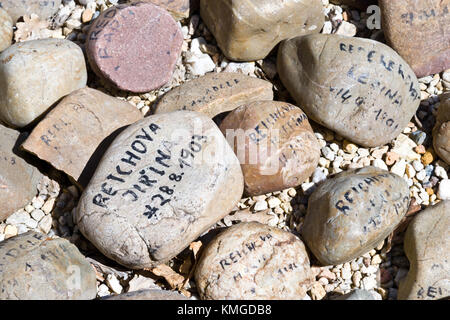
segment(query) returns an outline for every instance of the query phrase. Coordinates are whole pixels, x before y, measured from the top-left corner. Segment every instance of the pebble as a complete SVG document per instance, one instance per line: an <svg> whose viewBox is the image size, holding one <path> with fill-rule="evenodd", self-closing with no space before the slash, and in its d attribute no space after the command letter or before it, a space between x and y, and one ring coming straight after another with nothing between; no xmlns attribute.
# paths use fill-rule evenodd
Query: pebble
<svg viewBox="0 0 450 320"><path fill-rule="evenodd" d="M400 134L396 139L394 142L394 145L390 152L394 153L399 157L405 158L405 160L410 161L418 160L420 159L420 155L413 151L413 149L418 146L417 145L414 141L407 136L403 134Z"/></svg>
<svg viewBox="0 0 450 320"><path fill-rule="evenodd" d="M421 159L422 163L426 166L434 161L434 158L432 153L428 151L421 157Z"/></svg>
<svg viewBox="0 0 450 320"><path fill-rule="evenodd" d="M7 12L3 9L0 6L0 52L4 50L10 46L12 42L13 34L13 22L11 18Z"/></svg>
<svg viewBox="0 0 450 320"><path fill-rule="evenodd" d="M261 211L266 210L268 209L268 205L266 201L264 200L260 201L257 201L254 206L254 210L257 211Z"/></svg>
<svg viewBox="0 0 450 320"><path fill-rule="evenodd" d="M18 233L17 227L14 225L7 225L4 230L4 238L7 239L16 236Z"/></svg>
<svg viewBox="0 0 450 320"><path fill-rule="evenodd" d="M416 160L412 162L412 164L415 170L418 172L424 169L424 166L421 161Z"/></svg>
<svg viewBox="0 0 450 320"><path fill-rule="evenodd" d="M342 21L335 33L335 34L345 36L352 37L356 35L357 31L357 27L353 24L346 21Z"/></svg>
<svg viewBox="0 0 450 320"><path fill-rule="evenodd" d="M49 18L57 12L61 4L61 0L44 1L40 0L28 0L24 1L12 0L0 0L0 8L2 8L8 12L12 19L14 24L21 17L25 15L31 15L31 13L37 14L41 20L45 20Z"/></svg>
<svg viewBox="0 0 450 320"><path fill-rule="evenodd" d="M402 159L398 162L393 166L392 166L390 170L391 172L396 174L401 177L405 174L406 166L406 161L403 159Z"/></svg>
<svg viewBox="0 0 450 320"><path fill-rule="evenodd" d="M440 96L440 103L436 117L436 123L433 129L433 145L434 149L440 158L450 165L450 92Z"/></svg>
<svg viewBox="0 0 450 320"><path fill-rule="evenodd" d="M46 215L40 220L39 224L39 228L43 233L47 234L50 232L52 225L52 219L50 215Z"/></svg>
<svg viewBox="0 0 450 320"><path fill-rule="evenodd" d="M450 200L450 179L443 179L439 184L438 191L437 196L438 194L439 199L444 200Z"/></svg>

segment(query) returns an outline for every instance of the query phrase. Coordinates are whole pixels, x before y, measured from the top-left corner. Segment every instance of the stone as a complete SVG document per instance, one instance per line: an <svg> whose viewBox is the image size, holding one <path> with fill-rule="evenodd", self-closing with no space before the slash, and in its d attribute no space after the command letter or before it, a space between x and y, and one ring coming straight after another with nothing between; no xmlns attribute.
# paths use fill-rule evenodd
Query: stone
<svg viewBox="0 0 450 320"><path fill-rule="evenodd" d="M436 123L433 129L433 146L435 151L440 158L448 164L450 165L450 93L447 93L440 96L440 103L436 117Z"/></svg>
<svg viewBox="0 0 450 320"><path fill-rule="evenodd" d="M273 100L272 84L267 81L237 73L211 73L199 78L186 82L182 85L171 90L161 98L156 107L155 114L170 112L178 110L187 110L201 112L212 118L217 115L224 112L231 111L244 104L256 101L265 100Z"/></svg>
<svg viewBox="0 0 450 320"><path fill-rule="evenodd" d="M348 5L348 6L357 8L362 10L366 10L367 7L374 4L378 4L376 0L331 0L330 2L334 4L343 5Z"/></svg>
<svg viewBox="0 0 450 320"><path fill-rule="evenodd" d="M0 136L2 137L0 145L0 221L3 221L16 211L22 208L34 198L38 192L37 187L39 182L43 176L38 169L29 164L23 159L22 154L17 148L17 143L23 139L19 139L20 133L12 129L0 125Z"/></svg>
<svg viewBox="0 0 450 320"><path fill-rule="evenodd" d="M74 245L62 238L52 239L41 233L30 231L1 242L0 251L0 280L1 286L0 299L5 300L80 300L92 299L96 298L96 273L90 264Z"/></svg>
<svg viewBox="0 0 450 320"><path fill-rule="evenodd" d="M0 54L0 119L13 127L23 127L29 124L48 110L53 104L66 95L85 86L87 81L87 72L83 53L79 46L68 40L62 39L41 39L17 43L11 46Z"/></svg>
<svg viewBox="0 0 450 320"><path fill-rule="evenodd" d="M450 200L450 180L448 179L444 179L439 183L438 192L437 196L438 194L439 199L444 200Z"/></svg>
<svg viewBox="0 0 450 320"><path fill-rule="evenodd" d="M177 111L170 113L149 116L131 125L118 135L105 153L88 185L81 196L74 219L82 234L106 256L131 269L151 268L168 261L187 247L190 243L229 213L242 197L243 187L243 178L238 159L213 121L203 114L190 111Z"/></svg>
<svg viewBox="0 0 450 320"><path fill-rule="evenodd" d="M407 136L403 134L401 134L394 140L393 147L391 151L387 153L390 154L394 153L399 157L405 158L406 160L410 161L419 160L421 156L417 153L413 151L413 148L417 147L417 144L411 139ZM394 159L397 161L398 159L399 158Z"/></svg>
<svg viewBox="0 0 450 320"><path fill-rule="evenodd" d="M374 40L359 38L352 38L336 35L317 34L293 38L285 41L279 46L277 62L280 78L291 95L311 119L332 130L348 140L366 147L374 147L387 144L401 133L417 110L420 102L420 91L417 79L410 67L397 53L387 46Z"/></svg>
<svg viewBox="0 0 450 320"><path fill-rule="evenodd" d="M2 8L8 12L12 19L14 24L21 17L25 15L29 16L33 13L37 15L42 20L46 20L55 14L58 10L61 4L61 0L20 0L22 1L14 0L0 0L0 8Z"/></svg>
<svg viewBox="0 0 450 320"><path fill-rule="evenodd" d="M150 3L136 2L127 5L120 5L114 6L102 12L98 18L92 23L87 36L86 47L87 57L92 68L98 76L105 79L119 89L134 92L147 92L161 87L170 80L174 72L176 63L181 53L183 38L181 28L166 10Z"/></svg>
<svg viewBox="0 0 450 320"><path fill-rule="evenodd" d="M195 279L200 296L203 300L243 300L247 299L262 300L286 299L297 300L305 299L307 290L313 285L313 277L308 256L303 242L291 233L280 229L254 222L236 224L222 232L207 245L202 254L195 271Z"/></svg>
<svg viewBox="0 0 450 320"><path fill-rule="evenodd" d="M320 156L320 146L309 123L306 115L300 108L284 102L266 101L260 101L244 105L234 110L222 121L220 128L237 155L244 175L245 191L249 196L254 196L298 186L311 176L318 164Z"/></svg>
<svg viewBox="0 0 450 320"><path fill-rule="evenodd" d="M94 164L98 163L105 148L101 143L112 134L119 129L143 118L142 113L135 107L129 103L107 95L97 90L86 87L73 92L67 96L41 120L28 137L22 147L26 150L34 154L53 165L57 169L63 171L76 181L80 182L85 187L95 168Z"/></svg>
<svg viewBox="0 0 450 320"><path fill-rule="evenodd" d="M303 239L317 259L324 265L334 265L344 263L361 256L374 248L392 232L406 214L410 199L408 186L405 180L395 174L373 167L366 167L361 169L351 170L340 173L332 178L322 182L312 194L309 199L306 217L303 226Z"/></svg>
<svg viewBox="0 0 450 320"><path fill-rule="evenodd" d="M387 40L391 47L400 54L411 67L419 78L446 70L450 67L450 35L446 30L446 26L450 24L450 0L437 0L421 1L411 0L401 1L381 0L379 3L383 24L383 30Z"/></svg>
<svg viewBox="0 0 450 320"><path fill-rule="evenodd" d="M7 48L11 45L13 36L13 22L11 18L5 10L0 7L0 52Z"/></svg>
<svg viewBox="0 0 450 320"><path fill-rule="evenodd" d="M200 0L200 14L204 23L214 36L223 53L228 59L236 61L254 61L264 59L279 42L287 38L313 33L319 33L324 23L323 7L320 0L288 0L281 2L275 2L271 0L255 0L243 1L221 0L212 1L206 0Z"/></svg>
<svg viewBox="0 0 450 320"><path fill-rule="evenodd" d="M330 300L376 300L372 293L370 291L361 289L354 289L354 290L344 295L333 298Z"/></svg>
<svg viewBox="0 0 450 320"><path fill-rule="evenodd" d="M108 296L101 298L104 300L189 300L184 296L174 291L160 290L156 289L148 290L143 289L137 291L129 292L118 295L112 296Z"/></svg>
<svg viewBox="0 0 450 320"><path fill-rule="evenodd" d="M355 36L357 32L357 28L354 24L344 21L343 20L337 29L335 34L345 36L351 37Z"/></svg>
<svg viewBox="0 0 450 320"><path fill-rule="evenodd" d="M181 20L189 17L190 13L195 9L195 6L191 5L192 0L139 0L142 2L149 2L159 6L163 8L169 12L176 21Z"/></svg>
<svg viewBox="0 0 450 320"><path fill-rule="evenodd" d="M450 201L442 201L436 205L430 207L416 215L410 224L405 234L404 245L404 251L410 263L410 269L405 279L400 282L398 293L398 300L436 300L450 296L450 239L449 235L450 225Z"/></svg>

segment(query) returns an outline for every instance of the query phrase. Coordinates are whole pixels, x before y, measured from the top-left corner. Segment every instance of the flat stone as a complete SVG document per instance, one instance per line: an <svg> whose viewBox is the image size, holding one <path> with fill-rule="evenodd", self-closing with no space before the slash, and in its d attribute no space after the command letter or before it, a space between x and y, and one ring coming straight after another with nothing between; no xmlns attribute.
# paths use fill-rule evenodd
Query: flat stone
<svg viewBox="0 0 450 320"><path fill-rule="evenodd" d="M282 81L292 96L311 119L334 131L345 138L366 147L374 147L387 144L401 133L417 110L420 102L420 91L418 81L412 70L397 53L387 46L374 40L359 38L351 38L335 35L319 34L293 38L285 41L280 46L278 53L278 70Z"/></svg>
<svg viewBox="0 0 450 320"><path fill-rule="evenodd" d="M19 140L19 132L0 125L0 134L1 138L0 149L0 221L3 221L16 211L22 208L31 201L34 196L38 193L37 188L38 183L43 177L39 170L29 164L21 157L21 153L17 149L16 144Z"/></svg>
<svg viewBox="0 0 450 320"><path fill-rule="evenodd" d="M181 53L181 48L183 41L182 30L168 12L160 7L149 3L136 2L128 5L120 5L114 6L102 12L98 18L92 23L87 36L86 49L88 59L92 68L97 75L107 80L120 89L135 92L147 92L161 87L170 80L174 71L176 62Z"/></svg>
<svg viewBox="0 0 450 320"><path fill-rule="evenodd" d="M298 186L311 176L318 164L320 156L320 146L309 123L306 115L299 107L283 102L265 101L251 103L240 107L231 112L221 123L220 128L240 160L242 171L244 175L245 191L250 196L258 195Z"/></svg>
<svg viewBox="0 0 450 320"><path fill-rule="evenodd" d="M307 213L304 223L302 236L309 248L320 262L324 265L335 265L347 262L359 257L374 248L391 233L406 214L409 204L409 189L406 181L396 175L374 167L367 167L359 169L345 171L321 183L309 198Z"/></svg>
<svg viewBox="0 0 450 320"><path fill-rule="evenodd" d="M174 291L160 290L152 289L154 290L140 290L132 292L124 293L119 295L103 297L103 300L188 300L186 297Z"/></svg>
<svg viewBox="0 0 450 320"><path fill-rule="evenodd" d="M191 0L141 0L141 2L149 2L159 6L163 8L169 12L176 21L181 20L189 17L191 12L195 9L195 5L192 5L191 2L196 2ZM197 2L200 0L196 0Z"/></svg>
<svg viewBox="0 0 450 320"><path fill-rule="evenodd" d="M95 165L100 159L105 148L100 143L118 129L135 122L143 118L142 113L135 107L129 103L107 95L97 90L86 87L73 92L67 96L38 123L22 146L26 150L34 154L53 165L57 169L63 171L75 180L85 186L93 172Z"/></svg>
<svg viewBox="0 0 450 320"><path fill-rule="evenodd" d="M150 268L166 262L179 253L205 231L228 214L241 198L243 190L243 178L239 162L220 131L211 119L200 113L188 111L179 111L170 113L150 116L131 125L118 135L104 155L95 173L81 197L75 215L75 220L81 232L106 256L129 268L135 269Z"/></svg>
<svg viewBox="0 0 450 320"><path fill-rule="evenodd" d="M401 1L381 0L379 2L383 23L383 30L387 40L394 50L398 52L411 67L419 78L446 70L450 67L450 35L447 26L450 25L450 0L437 0L421 1L411 0Z"/></svg>
<svg viewBox="0 0 450 320"><path fill-rule="evenodd" d="M264 59L279 42L287 38L313 33L319 33L324 23L323 7L320 0L287 0L280 2L269 0L253 0L245 1L217 0L213 1L201 0L200 5L200 14L203 21L214 36L225 56L231 60L242 61L253 61Z"/></svg>
<svg viewBox="0 0 450 320"><path fill-rule="evenodd" d="M221 233L209 243L202 254L195 271L195 280L201 298L206 300L243 300L247 299L262 300L300 300L306 297L306 293L313 283L313 277L308 256L303 242L291 233L255 222L240 223L229 228Z"/></svg>
<svg viewBox="0 0 450 320"><path fill-rule="evenodd" d="M62 39L40 39L17 43L11 46L0 54L0 119L13 127L24 127L32 122L47 110L62 97L86 85L87 79L86 67L83 53L79 46L68 40Z"/></svg>
<svg viewBox="0 0 450 320"><path fill-rule="evenodd" d="M433 146L435 151L441 159L450 165L450 93L447 93L440 96L440 103L436 117L436 123L433 130Z"/></svg>
<svg viewBox="0 0 450 320"><path fill-rule="evenodd" d="M370 291L359 289L354 289L354 290L344 295L340 296L330 299L331 300L376 300L372 293Z"/></svg>
<svg viewBox="0 0 450 320"><path fill-rule="evenodd" d="M2 8L8 12L12 19L14 24L21 17L25 15L30 15L33 13L39 16L40 20L46 20L57 12L61 4L61 0L0 0L0 8Z"/></svg>
<svg viewBox="0 0 450 320"><path fill-rule="evenodd" d="M398 300L436 300L450 296L450 239L449 235L450 225L450 201L442 201L436 205L430 207L416 215L414 219L409 226L405 234L404 247L405 254L410 262L410 269L407 276L399 285L398 296Z"/></svg>
<svg viewBox="0 0 450 320"><path fill-rule="evenodd" d="M182 85L171 90L161 98L156 107L155 114L169 112L179 110L187 110L201 112L212 118L217 115L224 112L231 111L246 103L263 100L273 100L272 84L267 81L237 73L211 73L202 77L186 82Z"/></svg>
<svg viewBox="0 0 450 320"><path fill-rule="evenodd" d="M6 11L1 8L0 9L0 52L7 48L11 45L13 36L13 22L11 18Z"/></svg>
<svg viewBox="0 0 450 320"><path fill-rule="evenodd" d="M30 231L1 242L0 251L0 281L1 285L0 300L64 300L95 299L97 290L96 285L96 273L89 263L73 244L63 238L52 239L43 234Z"/></svg>

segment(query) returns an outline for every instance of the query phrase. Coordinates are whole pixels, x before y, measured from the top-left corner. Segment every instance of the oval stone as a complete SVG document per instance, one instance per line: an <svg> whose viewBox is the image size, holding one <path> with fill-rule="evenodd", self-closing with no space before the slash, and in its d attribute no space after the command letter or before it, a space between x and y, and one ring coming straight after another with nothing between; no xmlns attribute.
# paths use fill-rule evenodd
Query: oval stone
<svg viewBox="0 0 450 320"><path fill-rule="evenodd" d="M136 2L128 5L120 5L114 6L102 12L98 18L92 23L88 33L86 47L87 55L90 65L97 75L104 78L120 89L135 92L147 92L158 88L167 83L172 76L177 60L181 53L183 38L181 29L168 12L160 7L150 3Z"/></svg>
<svg viewBox="0 0 450 320"><path fill-rule="evenodd" d="M231 60L242 61L251 61L264 59L279 42L287 38L313 33L319 33L324 23L323 7L321 0L286 0L282 1L262 0L235 1L231 0L200 0L200 14L203 21L214 36L225 56Z"/></svg>
<svg viewBox="0 0 450 320"><path fill-rule="evenodd" d="M119 295L111 296L104 297L103 300L189 300L184 296L174 291L162 290L158 290L152 289L154 290L141 290L125 293Z"/></svg>
<svg viewBox="0 0 450 320"><path fill-rule="evenodd" d="M0 7L6 10L11 17L14 24L21 17L25 15L30 15L33 13L39 16L40 20L46 20L57 12L61 4L61 0L0 0Z"/></svg>
<svg viewBox="0 0 450 320"><path fill-rule="evenodd" d="M433 129L433 145L434 149L440 158L450 165L450 93L447 93L440 96L440 103L436 117L436 123Z"/></svg>
<svg viewBox="0 0 450 320"><path fill-rule="evenodd" d="M11 18L5 10L3 10L0 6L0 52L4 50L10 46L12 41L13 35L13 22Z"/></svg>
<svg viewBox="0 0 450 320"><path fill-rule="evenodd" d="M343 37L345 36L319 34L285 40L279 47L277 64L281 80L292 96L311 119L332 130L351 141L366 147L374 147L386 144L401 133L417 110L420 102L420 93L419 84L414 73L405 61L394 51L386 45L369 39Z"/></svg>
<svg viewBox="0 0 450 320"><path fill-rule="evenodd" d="M105 153L95 173L81 197L76 214L76 220L81 232L105 255L123 265L135 269L150 268L168 261L183 250L194 240L218 221L228 214L241 198L243 190L243 178L239 162L220 131L212 120L201 113L186 111L179 111L170 113L150 116L131 125L121 133L117 137Z"/></svg>
<svg viewBox="0 0 450 320"><path fill-rule="evenodd" d="M231 73L224 72L220 73L211 73L187 82L171 90L161 98L157 105L155 112L156 114L180 110L187 110L201 112L212 118L221 113L233 110L239 106L250 102L262 100L273 100L272 84L270 82L238 73Z"/></svg>
<svg viewBox="0 0 450 320"><path fill-rule="evenodd" d="M0 299L10 300L77 300L94 299L97 293L96 280L96 274L93 268L75 246L65 239L60 238L52 239L41 233L31 231L5 240L0 243Z"/></svg>
<svg viewBox="0 0 450 320"><path fill-rule="evenodd" d="M245 300L249 299L260 300L300 300L305 298L307 291L312 284L313 278L307 253L303 242L291 233L256 222L248 222L235 225L221 233L209 243L202 254L195 272L195 278L198 290L202 299L215 300Z"/></svg>
<svg viewBox="0 0 450 320"><path fill-rule="evenodd" d="M442 201L436 205L429 207L425 210L417 215L408 227L405 235L404 244L404 248L406 255L410 262L410 269L405 279L399 285L398 296L398 300L436 300L450 296L450 237L449 233L450 227L450 201Z"/></svg>
<svg viewBox="0 0 450 320"><path fill-rule="evenodd" d="M254 196L298 186L311 175L317 166L320 156L320 146L309 123L306 115L300 108L284 102L268 101L259 101L242 106L236 109L227 116L220 125L221 130L234 150L240 161L244 176L245 190L247 195Z"/></svg>
<svg viewBox="0 0 450 320"><path fill-rule="evenodd" d="M364 254L374 248L392 232L407 212L410 198L408 185L404 179L392 173L373 167L367 167L360 169L345 171L321 183L309 198L307 213L303 227L302 235L308 247L323 265L335 265L347 262Z"/></svg>
<svg viewBox="0 0 450 320"><path fill-rule="evenodd" d="M13 127L24 127L32 122L47 110L62 97L85 86L87 81L87 72L83 53L79 46L68 40L62 39L43 39L28 41L14 44L0 54L0 119Z"/></svg>

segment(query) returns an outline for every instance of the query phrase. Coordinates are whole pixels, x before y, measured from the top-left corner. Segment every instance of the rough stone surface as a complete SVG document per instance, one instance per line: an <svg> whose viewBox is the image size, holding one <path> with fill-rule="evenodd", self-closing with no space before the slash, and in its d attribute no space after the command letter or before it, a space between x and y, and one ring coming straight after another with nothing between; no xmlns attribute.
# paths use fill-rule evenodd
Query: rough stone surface
<svg viewBox="0 0 450 320"><path fill-rule="evenodd" d="M157 290L140 290L126 293L114 296L110 296L102 298L105 300L188 300L186 297L176 292L164 290Z"/></svg>
<svg viewBox="0 0 450 320"><path fill-rule="evenodd" d="M0 8L0 52L9 47L11 44L13 36L13 23L11 18L6 11Z"/></svg>
<svg viewBox="0 0 450 320"><path fill-rule="evenodd" d="M0 119L12 126L19 127L26 126L37 118L62 97L86 85L87 79L86 67L83 53L79 46L68 40L62 39L43 39L28 41L14 44L0 54Z"/></svg>
<svg viewBox="0 0 450 320"><path fill-rule="evenodd" d="M409 226L405 235L404 248L406 254L410 262L410 269L406 278L400 284L398 294L398 299L403 300L435 300L450 296L450 237L449 233L450 227L450 201L443 201L435 205L428 208L417 215Z"/></svg>
<svg viewBox="0 0 450 320"><path fill-rule="evenodd" d="M390 234L398 224L406 213L409 205L409 190L406 181L396 175L374 167L364 167L366 168L345 171L319 185L309 198L307 213L304 223L302 235L308 247L323 265L334 265L347 262L364 254L374 248Z"/></svg>
<svg viewBox="0 0 450 320"><path fill-rule="evenodd" d="M86 165L91 161L89 168L100 159L103 148L98 148L104 139L120 128L137 121L143 118L141 112L131 104L105 94L97 90L86 87L73 92L66 97L52 110L46 116L33 130L23 145L24 149L35 154L40 158L50 163L56 168L65 172L75 180L85 184L93 172L82 172L85 168L89 171Z"/></svg>
<svg viewBox="0 0 450 320"><path fill-rule="evenodd" d="M246 103L262 100L273 100L272 84L267 81L237 73L211 73L202 77L189 81L165 94L159 102L156 108L155 114L181 110L190 110L204 113L211 118L219 114L227 111L231 111Z"/></svg>
<svg viewBox="0 0 450 320"><path fill-rule="evenodd" d="M282 43L278 52L278 70L283 83L293 97L311 119L336 132L347 139L367 147L379 146L387 143L399 135L416 112L420 102L420 89L416 76L404 60L394 51L384 44L368 39L319 34L293 38Z"/></svg>
<svg viewBox="0 0 450 320"><path fill-rule="evenodd" d="M450 24L450 0L429 0L425 1L409 0L403 1L381 0L379 3L381 9L384 33L389 43L409 64L419 78L432 74L438 73L450 68L450 34L447 29Z"/></svg>
<svg viewBox="0 0 450 320"><path fill-rule="evenodd" d="M231 60L244 61L251 61L265 58L280 41L291 37L320 32L324 23L323 8L320 0L288 0L284 1L260 0L237 1L229 0L218 0L214 1L200 0L200 13L204 22L216 39L225 56Z"/></svg>
<svg viewBox="0 0 450 320"><path fill-rule="evenodd" d="M181 53L183 38L181 29L167 11L150 3L135 2L131 4L114 6L102 12L91 26L87 37L86 48L89 63L97 75L106 79L120 89L135 92L147 92L160 87L168 82L172 76L176 62Z"/></svg>
<svg viewBox="0 0 450 320"><path fill-rule="evenodd" d="M291 233L272 227L255 222L240 223L231 227L217 236L206 248L201 257L195 272L195 278L200 295L202 299L226 300L233 300L254 299L258 300L289 299L302 299L306 296L306 292L312 284L313 278L308 256L303 242Z"/></svg>
<svg viewBox="0 0 450 320"><path fill-rule="evenodd" d="M61 0L0 0L0 7L7 11L11 17L14 23L21 17L25 15L30 15L33 13L39 16L43 21L49 18L58 11L59 7L61 4Z"/></svg>
<svg viewBox="0 0 450 320"><path fill-rule="evenodd" d="M163 8L169 12L176 20L181 20L189 17L191 10L192 12L191 6L191 2L195 2L191 0L139 0L142 2L149 2L159 6ZM196 0L197 2L200 0Z"/></svg>
<svg viewBox="0 0 450 320"><path fill-rule="evenodd" d="M251 103L240 107L231 112L222 122L220 127L239 159L244 176L245 191L249 196L258 195L298 186L306 180L314 171L318 164L320 156L320 146L309 123L306 115L299 107L283 102L262 101Z"/></svg>
<svg viewBox="0 0 450 320"><path fill-rule="evenodd" d="M20 154L15 146L19 138L19 132L0 125L0 134L1 138L0 149L0 220L1 222L17 210L24 207L37 193L37 186L43 175L36 168L30 165L20 157Z"/></svg>
<svg viewBox="0 0 450 320"><path fill-rule="evenodd" d="M434 149L440 158L450 165L450 92L440 96L440 103L436 117L436 122L435 126L433 130L433 143Z"/></svg>
<svg viewBox="0 0 450 320"><path fill-rule="evenodd" d="M52 239L43 234L30 231L26 233L10 238L0 243L0 299L25 300L66 300L93 299L96 295L96 275L94 269L73 244L63 238Z"/></svg>
<svg viewBox="0 0 450 320"><path fill-rule="evenodd" d="M356 289L344 295L331 299L332 300L376 300L371 292L370 292L366 290L358 289Z"/></svg>
<svg viewBox="0 0 450 320"><path fill-rule="evenodd" d="M80 230L102 253L121 264L134 269L149 268L167 261L179 253L201 234L230 212L242 196L243 188L243 178L239 162L220 131L211 119L200 113L188 111L178 111L170 113L150 116L128 127L116 138L104 155L95 173L80 199L75 219Z"/></svg>

